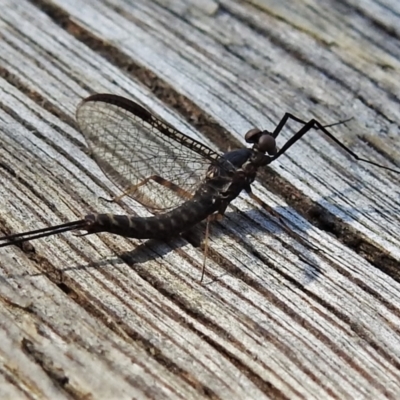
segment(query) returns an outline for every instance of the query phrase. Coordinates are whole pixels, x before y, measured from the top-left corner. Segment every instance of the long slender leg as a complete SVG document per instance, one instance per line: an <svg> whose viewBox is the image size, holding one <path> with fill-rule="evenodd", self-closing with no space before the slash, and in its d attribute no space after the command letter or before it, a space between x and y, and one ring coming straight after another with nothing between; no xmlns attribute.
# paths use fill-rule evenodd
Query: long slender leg
<svg viewBox="0 0 400 400"><path fill-rule="evenodd" d="M167 187L176 193L184 199L189 199L193 196L190 193L181 188L177 185L157 175L149 176L137 184L132 186L120 195L111 199L103 199L109 202L117 202L127 195L131 195L140 187L146 184L150 181L153 181L163 186Z"/></svg>
<svg viewBox="0 0 400 400"><path fill-rule="evenodd" d="M291 119L297 122L301 123L305 125L307 124L307 122L289 113L285 113L284 115L276 127L272 135L275 139L278 136L284 126L285 126L289 119Z"/></svg>
<svg viewBox="0 0 400 400"><path fill-rule="evenodd" d="M391 171L395 173L400 173L400 171L382 165L370 160L360 157L337 139L325 128L329 126L337 125L338 123L327 125L325 126L316 120L313 119L309 121L290 139L284 145L273 158L273 161L283 154L294 144L311 129L315 129L319 130L327 136L345 151L358 161L366 162L377 167L383 168L387 170ZM278 135L284 124L289 118L299 122L304 122L295 117L287 112L272 135ZM348 122L347 120L339 122L340 123Z"/></svg>
<svg viewBox="0 0 400 400"><path fill-rule="evenodd" d="M204 277L207 257L209 244L208 240L210 231L210 223L216 221L220 221L222 220L224 215L223 215L228 205L229 204L226 204L221 207L217 212L208 216L207 219L206 226L205 239L204 244L205 242L204 251L203 262L200 283L202 282Z"/></svg>
<svg viewBox="0 0 400 400"><path fill-rule="evenodd" d="M362 161L381 168L397 173L400 173L400 171L377 163L373 161L360 157L346 146L342 143L329 132L326 128L326 126L324 126L319 122L315 120L312 120L314 124L314 127L320 130L332 140L339 146L354 158L358 161Z"/></svg>
<svg viewBox="0 0 400 400"><path fill-rule="evenodd" d="M371 162L359 157L330 133L324 126L315 119L312 119L306 123L292 138L288 140L285 144L278 152L273 158L276 159L285 152L295 143L310 130L314 128L320 130L338 145L344 150L346 151L356 159L362 161ZM286 113L282 120L285 124L289 118L299 122L304 122L291 115L293 114ZM278 127L281 125L279 123ZM328 126L332 126L332 124ZM274 135L276 131L275 129Z"/></svg>
<svg viewBox="0 0 400 400"><path fill-rule="evenodd" d="M205 272L206 262L208 251L209 230L209 226L212 219L210 215L207 219L205 237L205 243L203 257L203 261L202 270L201 274L200 283L202 283L204 276Z"/></svg>
<svg viewBox="0 0 400 400"><path fill-rule="evenodd" d="M285 113L272 134L272 135L275 139L279 134L288 121L290 119L296 122L303 123L301 124L307 125L310 121L307 122L297 117L290 113ZM353 118L351 118L344 120L340 121L330 124L326 125L322 125L319 123L317 124L320 126L316 126L313 128L318 129L322 129L338 125L343 124L351 120ZM314 119L312 121L318 122Z"/></svg>

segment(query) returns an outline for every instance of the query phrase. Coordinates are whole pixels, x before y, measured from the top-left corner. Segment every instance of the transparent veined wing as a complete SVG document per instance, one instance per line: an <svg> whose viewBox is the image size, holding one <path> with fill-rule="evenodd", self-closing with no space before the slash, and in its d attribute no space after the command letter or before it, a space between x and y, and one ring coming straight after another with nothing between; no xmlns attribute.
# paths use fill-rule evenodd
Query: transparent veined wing
<svg viewBox="0 0 400 400"><path fill-rule="evenodd" d="M83 100L78 106L76 116L78 124L91 150L91 154L108 178L127 194L153 212L166 211L176 207L192 196L205 177L210 164L227 163L220 155L203 144L183 134L138 104L121 96L106 94L95 94ZM178 186L182 191L177 191Z"/></svg>

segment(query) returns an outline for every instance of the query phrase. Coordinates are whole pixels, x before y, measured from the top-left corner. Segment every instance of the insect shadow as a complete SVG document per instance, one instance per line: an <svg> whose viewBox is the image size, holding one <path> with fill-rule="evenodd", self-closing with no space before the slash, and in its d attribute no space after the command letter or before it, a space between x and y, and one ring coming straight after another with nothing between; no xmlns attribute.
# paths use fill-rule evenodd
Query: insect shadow
<svg viewBox="0 0 400 400"><path fill-rule="evenodd" d="M304 270L304 278L301 283L305 285L318 278L321 274L319 249L309 244L304 239L302 243L296 235L306 236L304 231L290 225L294 241L281 237L285 232L277 219L269 216L257 209L242 211L236 209L227 211L224 220L212 223L210 238L214 241L228 238L237 243L248 252L249 257L253 258L256 263L266 265L265 274L256 276L259 279L268 280L268 268L273 268L284 276L286 276L285 272L276 267L268 257L268 249L266 244L259 242L260 235L268 235L281 246L292 252L298 257L299 263ZM202 222L195 227L182 233L180 237L165 241L150 239L129 251L119 253L117 257L109 258L75 268L81 269L97 267L102 267L126 264L138 271L139 270L145 275L142 265L148 262L163 258L171 252L185 246L189 243L203 252L206 226L206 222ZM234 264L219 254L210 243L210 251L208 256L207 263L215 262L228 271L217 275L209 276L208 283L213 282L228 274L238 274L242 279L247 275L251 280L254 273L251 264L245 265L237 261ZM280 207L278 212L293 213L293 209ZM150 268L152 274L154 269L154 263ZM197 260L198 268L202 267ZM308 224L304 219L301 223Z"/></svg>

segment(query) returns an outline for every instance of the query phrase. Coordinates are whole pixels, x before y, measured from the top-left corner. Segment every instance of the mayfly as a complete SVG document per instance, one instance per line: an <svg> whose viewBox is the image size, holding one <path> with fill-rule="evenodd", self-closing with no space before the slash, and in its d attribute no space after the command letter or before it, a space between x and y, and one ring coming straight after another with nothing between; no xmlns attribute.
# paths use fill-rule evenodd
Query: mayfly
<svg viewBox="0 0 400 400"><path fill-rule="evenodd" d="M183 134L133 101L112 94L95 94L86 98L79 104L76 114L77 121L96 161L104 172L123 192L122 196L129 195L144 206L155 215L151 217L136 217L125 215L103 214L90 214L79 220L45 228L10 235L0 238L0 247L74 230L83 230L87 234L108 232L127 237L143 239L167 239L185 231L202 221L221 218L229 204L244 190L256 201L272 212L266 204L252 193L251 186L259 170L278 158L311 129L318 129L356 159L398 173L398 171L359 157L331 134L326 128L336 124L324 126L314 119L306 122L289 113L285 114L273 132L251 129L245 135L245 139L252 147L230 151L221 155L199 142ZM299 131L278 150L276 144L276 138L290 119L303 125ZM203 265L201 280L205 274Z"/></svg>

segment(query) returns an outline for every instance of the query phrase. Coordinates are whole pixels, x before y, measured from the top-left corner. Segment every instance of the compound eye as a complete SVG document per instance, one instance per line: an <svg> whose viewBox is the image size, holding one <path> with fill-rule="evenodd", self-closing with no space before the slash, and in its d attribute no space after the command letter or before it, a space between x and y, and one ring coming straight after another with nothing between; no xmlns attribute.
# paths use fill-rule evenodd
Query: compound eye
<svg viewBox="0 0 400 400"><path fill-rule="evenodd" d="M267 153L272 156L276 154L277 153L276 142L274 137L269 134L264 134L259 137L258 142L258 149L260 152Z"/></svg>
<svg viewBox="0 0 400 400"><path fill-rule="evenodd" d="M254 128L250 130L245 134L245 141L248 143L256 143L261 133L261 130L257 128Z"/></svg>

